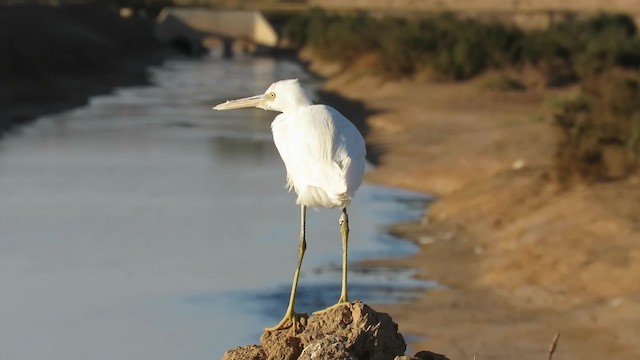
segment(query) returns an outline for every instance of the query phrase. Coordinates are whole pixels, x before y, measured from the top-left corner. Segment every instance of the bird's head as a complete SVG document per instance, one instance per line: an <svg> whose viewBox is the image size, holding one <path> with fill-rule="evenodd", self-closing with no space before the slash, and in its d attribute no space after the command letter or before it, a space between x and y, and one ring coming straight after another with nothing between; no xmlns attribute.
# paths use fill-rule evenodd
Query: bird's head
<svg viewBox="0 0 640 360"><path fill-rule="evenodd" d="M250 107L255 107L268 110L283 112L287 110L302 106L307 106L313 104L308 97L297 79L290 79L288 80L283 80L273 83L263 94L224 102L213 107L214 110L227 110Z"/></svg>

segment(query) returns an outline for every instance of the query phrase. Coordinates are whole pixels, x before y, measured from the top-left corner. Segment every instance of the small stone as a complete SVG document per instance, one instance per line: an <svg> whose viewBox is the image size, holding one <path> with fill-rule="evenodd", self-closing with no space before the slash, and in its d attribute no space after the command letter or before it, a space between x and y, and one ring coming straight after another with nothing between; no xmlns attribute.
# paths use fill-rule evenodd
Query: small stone
<svg viewBox="0 0 640 360"><path fill-rule="evenodd" d="M442 235L442 239L446 241L450 241L454 239L455 237L455 233L451 231L448 231L443 234Z"/></svg>
<svg viewBox="0 0 640 360"><path fill-rule="evenodd" d="M417 353L410 359L419 360L449 360L446 356L429 351L421 351Z"/></svg>
<svg viewBox="0 0 640 360"><path fill-rule="evenodd" d="M525 167L526 163L523 159L517 159L511 166L512 170L519 170Z"/></svg>
<svg viewBox="0 0 640 360"><path fill-rule="evenodd" d="M426 236L422 236L418 239L418 243L421 245L426 245L431 244L436 242L435 238L432 236L428 236L428 235Z"/></svg>

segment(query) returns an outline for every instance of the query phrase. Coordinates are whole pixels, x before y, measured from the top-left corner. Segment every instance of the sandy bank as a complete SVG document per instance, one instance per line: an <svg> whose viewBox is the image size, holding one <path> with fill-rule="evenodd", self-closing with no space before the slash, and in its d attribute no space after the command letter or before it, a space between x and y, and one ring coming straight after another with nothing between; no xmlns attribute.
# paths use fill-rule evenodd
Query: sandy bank
<svg viewBox="0 0 640 360"><path fill-rule="evenodd" d="M562 334L554 359L640 359L640 242L640 181L637 176L625 181L576 186L570 189L560 189L552 180L551 163L555 145L555 135L549 108L544 105L546 100L575 91L530 90L525 92L503 93L483 90L483 77L466 83L448 84L384 81L361 70L353 70L335 75L330 66L314 63L311 68L329 76L324 89L365 104L368 112L367 144L377 153L378 167L369 174L368 181L433 193L439 196L420 223L397 225L393 231L422 245L419 254L406 259L376 261L388 265L418 268L420 277L438 280L447 288L427 291L422 299L408 305L380 307L400 324L400 331L419 335L421 339L411 348L432 350L456 359L546 359L549 344L557 331Z"/></svg>

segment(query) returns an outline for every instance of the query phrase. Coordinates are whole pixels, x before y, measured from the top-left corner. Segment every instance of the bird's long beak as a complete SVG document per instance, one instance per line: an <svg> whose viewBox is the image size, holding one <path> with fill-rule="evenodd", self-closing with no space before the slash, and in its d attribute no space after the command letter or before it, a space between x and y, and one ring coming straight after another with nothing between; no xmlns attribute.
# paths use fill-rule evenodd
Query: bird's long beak
<svg viewBox="0 0 640 360"><path fill-rule="evenodd" d="M241 108L254 107L260 107L260 105L264 104L266 100L265 94L258 95L234 100L229 100L223 103L217 105L212 108L214 110L228 110Z"/></svg>

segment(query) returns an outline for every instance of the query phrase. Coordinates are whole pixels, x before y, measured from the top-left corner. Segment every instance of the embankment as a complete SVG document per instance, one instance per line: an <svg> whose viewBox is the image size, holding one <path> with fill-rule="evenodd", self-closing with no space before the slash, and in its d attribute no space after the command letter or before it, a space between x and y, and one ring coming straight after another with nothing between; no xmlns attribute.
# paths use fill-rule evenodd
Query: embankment
<svg viewBox="0 0 640 360"><path fill-rule="evenodd" d="M22 122L28 121L39 115L85 104L90 96L111 91L113 87L145 83L147 79L146 67L161 60L161 47L152 36L153 19L141 17L120 18L115 7L93 6L63 6L59 7L30 5L26 6L4 6L0 12L0 108L0 133Z"/></svg>
<svg viewBox="0 0 640 360"><path fill-rule="evenodd" d="M640 344L637 339L640 328L640 250L637 243L640 238L640 180L637 175L622 181L559 187L552 176L556 137L551 110L543 104L549 100L575 92L575 88L557 90L535 89L518 92L490 92L483 86L489 74L462 83L440 83L409 81L385 81L357 67L341 72L332 66L311 60L310 69L328 76L324 89L361 104L367 108L367 143L375 150L378 166L368 175L368 181L437 194L438 198L419 223L399 224L393 231L420 244L420 253L406 259L373 261L387 266L416 267L420 277L438 280L445 288L427 291L422 299L403 306L380 306L381 311L388 311L399 324L401 332L419 335L419 340L411 346L415 349L429 349L454 359L546 359L550 342L557 331L561 333L556 355L557 359L636 359L640 357Z"/></svg>

